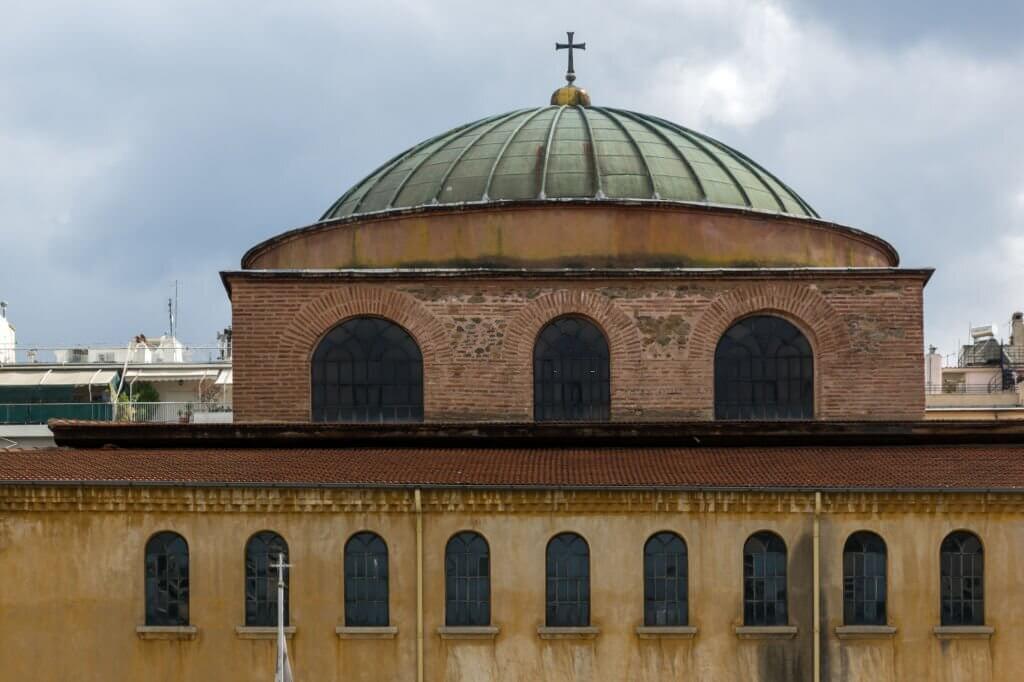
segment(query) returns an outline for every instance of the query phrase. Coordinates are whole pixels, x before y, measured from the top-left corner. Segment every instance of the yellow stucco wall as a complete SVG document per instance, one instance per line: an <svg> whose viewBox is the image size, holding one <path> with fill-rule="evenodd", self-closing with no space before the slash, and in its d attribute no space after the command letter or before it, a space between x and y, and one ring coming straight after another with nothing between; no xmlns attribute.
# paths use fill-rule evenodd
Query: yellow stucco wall
<svg viewBox="0 0 1024 682"><path fill-rule="evenodd" d="M0 495L0 680L258 681L272 675L274 642L238 639L234 629L244 621L244 545L251 533L270 528L287 538L293 563L291 621L298 629L289 647L298 680L416 680L416 582L415 517L411 491L56 488L6 487ZM722 681L810 680L812 675L811 602L813 495L762 493L423 491L426 680L683 680ZM1024 542L1024 495L835 494L825 495L821 519L823 680L1007 681L1020 679L1024 653L1017 640L1024 627L1024 564L1016 559ZM494 641L444 641L436 634L444 615L443 551L448 537L465 528L484 533L491 547L493 623L501 628ZM143 621L143 550L148 536L167 528L183 534L190 544L191 621L200 631L195 641L142 641L134 631ZM781 534L789 549L790 623L799 627L796 639L785 641L738 640L733 628L742 622L742 544L750 534L764 528ZM364 528L380 533L389 545L392 623L400 630L393 640L341 640L334 632L343 619L342 548L347 537ZM837 640L833 629L841 623L841 551L848 534L865 528L881 534L889 550L889 618L898 631L893 638L861 641ZM699 628L695 639L641 640L634 632L642 617L642 547L649 535L666 528L682 534L689 546L691 624ZM991 639L939 641L931 631L939 620L939 544L955 528L976 531L985 545L986 621L996 632ZM541 640L536 633L544 618L544 551L548 539L562 530L581 533L590 543L594 640Z"/></svg>

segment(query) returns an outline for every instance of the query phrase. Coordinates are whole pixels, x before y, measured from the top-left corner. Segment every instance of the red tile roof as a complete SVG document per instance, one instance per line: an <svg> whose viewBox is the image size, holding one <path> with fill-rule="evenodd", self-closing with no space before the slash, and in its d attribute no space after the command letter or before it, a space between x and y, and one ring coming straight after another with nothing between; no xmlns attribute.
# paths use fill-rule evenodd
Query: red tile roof
<svg viewBox="0 0 1024 682"><path fill-rule="evenodd" d="M1024 490L1024 446L950 446L722 448L492 448L462 448L232 449L61 449L0 451L0 485L22 483L205 484L392 487L397 486L445 487L450 486L604 488L633 487L700 488L967 490Z"/></svg>

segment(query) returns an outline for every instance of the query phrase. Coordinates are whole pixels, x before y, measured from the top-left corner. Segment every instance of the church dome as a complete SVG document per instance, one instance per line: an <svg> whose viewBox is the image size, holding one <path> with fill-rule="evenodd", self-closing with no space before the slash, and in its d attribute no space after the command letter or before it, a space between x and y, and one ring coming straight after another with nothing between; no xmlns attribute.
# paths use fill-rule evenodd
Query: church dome
<svg viewBox="0 0 1024 682"><path fill-rule="evenodd" d="M427 140L396 156L343 194L322 217L320 222L425 207L488 205L512 202L597 202L646 201L730 207L803 218L818 218L811 206L775 176L743 154L710 137L654 116L608 107L546 106L510 112L466 124Z"/></svg>

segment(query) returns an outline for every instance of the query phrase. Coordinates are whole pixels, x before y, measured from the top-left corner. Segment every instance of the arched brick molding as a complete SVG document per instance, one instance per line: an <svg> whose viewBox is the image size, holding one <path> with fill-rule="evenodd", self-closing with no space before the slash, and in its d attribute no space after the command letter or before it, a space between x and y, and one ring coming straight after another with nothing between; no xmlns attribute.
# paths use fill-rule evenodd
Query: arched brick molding
<svg viewBox="0 0 1024 682"><path fill-rule="evenodd" d="M310 363L312 355L321 338L334 327L349 318L360 316L373 316L387 319L403 327L419 345L423 357L424 373L424 418L428 421L435 410L438 394L444 390L446 369L451 359L450 346L444 326L412 296L398 291L381 287L361 286L333 288L301 306L278 338L273 359L280 365L301 373L303 390L301 399L304 413L309 419L310 401Z"/></svg>
<svg viewBox="0 0 1024 682"><path fill-rule="evenodd" d="M627 420L639 416L643 383L641 336L634 319L614 304L612 300L602 295L587 290L561 290L535 298L517 312L509 322L502 355L506 366L508 386L514 395L525 396L529 402L528 413L533 415L533 354L535 341L542 328L553 319L567 315L580 315L593 321L605 334L609 344L611 379L611 420Z"/></svg>
<svg viewBox="0 0 1024 682"><path fill-rule="evenodd" d="M842 407L832 397L843 392L842 386L856 378L848 377L841 381L833 368L839 354L850 347L849 336L840 315L813 284L792 283L737 286L716 296L706 308L694 326L688 345L688 357L693 385L709 420L714 416L714 355L719 339L736 321L754 314L778 315L793 323L804 333L814 350L815 372L815 419L829 418Z"/></svg>

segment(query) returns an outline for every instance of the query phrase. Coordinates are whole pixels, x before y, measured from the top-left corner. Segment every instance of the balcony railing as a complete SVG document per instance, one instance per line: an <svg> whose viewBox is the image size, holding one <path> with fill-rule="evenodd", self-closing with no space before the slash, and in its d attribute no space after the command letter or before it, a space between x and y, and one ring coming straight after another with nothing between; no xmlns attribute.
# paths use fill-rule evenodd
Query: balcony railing
<svg viewBox="0 0 1024 682"><path fill-rule="evenodd" d="M933 395L941 394L956 395L985 395L1014 394L1018 392L1016 387L1003 388L1001 384L992 385L980 384L966 384L962 383L948 384L939 384L925 383L926 394Z"/></svg>
<svg viewBox="0 0 1024 682"><path fill-rule="evenodd" d="M109 403L94 402L90 403L40 403L0 404L0 424L34 425L47 423L49 419L64 419L142 423L211 423L232 421L232 406L226 403L180 402L141 403L137 402Z"/></svg>

